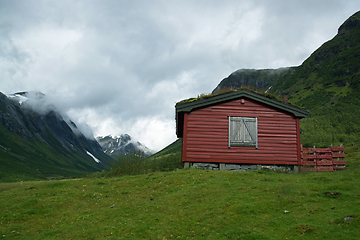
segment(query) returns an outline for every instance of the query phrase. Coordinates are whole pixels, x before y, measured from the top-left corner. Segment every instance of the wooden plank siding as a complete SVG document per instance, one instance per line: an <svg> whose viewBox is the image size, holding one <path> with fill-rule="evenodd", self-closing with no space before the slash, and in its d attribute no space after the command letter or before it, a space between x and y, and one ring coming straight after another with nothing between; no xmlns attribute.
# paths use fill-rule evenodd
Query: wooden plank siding
<svg viewBox="0 0 360 240"><path fill-rule="evenodd" d="M184 162L187 161L186 156L187 156L186 152L187 146L187 138L185 138L187 137L183 138L183 144L182 148L183 146L182 153L182 166ZM188 113L185 113L184 116L184 125L186 126L188 122ZM187 136L187 128L185 127L183 131L184 131L183 135L186 136Z"/></svg>
<svg viewBox="0 0 360 240"><path fill-rule="evenodd" d="M240 99L233 100L212 105L196 109L190 112L185 115L183 137L183 161L194 162L240 163L245 164L297 164L301 161L300 154L299 123L298 118L287 112L247 98L245 98L245 104L241 104ZM229 116L240 117L258 117L258 148L252 147L228 147L228 134Z"/></svg>

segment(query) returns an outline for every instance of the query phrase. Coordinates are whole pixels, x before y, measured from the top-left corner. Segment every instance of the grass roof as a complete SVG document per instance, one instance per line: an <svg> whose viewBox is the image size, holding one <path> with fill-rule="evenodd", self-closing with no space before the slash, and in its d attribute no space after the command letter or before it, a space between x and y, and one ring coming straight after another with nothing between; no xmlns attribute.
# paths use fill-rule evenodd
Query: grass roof
<svg viewBox="0 0 360 240"><path fill-rule="evenodd" d="M267 97L267 98L276 100L285 103L292 105L296 107L305 109L289 102L288 98L278 95L273 94L266 91L261 90L263 91L256 90L252 87L251 86L249 87L244 87L233 89L235 88L224 88L219 91L220 92L215 93L201 94L199 95L195 98L191 98L182 100L176 103L176 105L181 104L192 102L203 99L205 99L219 95L220 95L241 90L246 90Z"/></svg>

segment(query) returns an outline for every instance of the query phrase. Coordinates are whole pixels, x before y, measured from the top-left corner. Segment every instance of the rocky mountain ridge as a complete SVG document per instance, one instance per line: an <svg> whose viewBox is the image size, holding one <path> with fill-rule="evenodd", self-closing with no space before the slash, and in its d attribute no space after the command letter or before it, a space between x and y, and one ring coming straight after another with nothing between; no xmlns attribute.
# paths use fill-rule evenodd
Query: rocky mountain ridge
<svg viewBox="0 0 360 240"><path fill-rule="evenodd" d="M144 145L137 141L135 141L127 134L120 134L122 135L115 136L109 135L104 137L100 136L96 137L96 139L99 143L105 153L113 157L115 157L121 155L125 155L129 153L133 153L135 151L136 153L140 151L146 155L151 155L154 153Z"/></svg>
<svg viewBox="0 0 360 240"><path fill-rule="evenodd" d="M293 70L295 68L281 68L277 69L240 69L232 73L226 78L225 77L211 93L217 93L221 91L221 89L234 89L244 87L251 87L255 90L261 90L269 88L271 84L279 80L286 73Z"/></svg>

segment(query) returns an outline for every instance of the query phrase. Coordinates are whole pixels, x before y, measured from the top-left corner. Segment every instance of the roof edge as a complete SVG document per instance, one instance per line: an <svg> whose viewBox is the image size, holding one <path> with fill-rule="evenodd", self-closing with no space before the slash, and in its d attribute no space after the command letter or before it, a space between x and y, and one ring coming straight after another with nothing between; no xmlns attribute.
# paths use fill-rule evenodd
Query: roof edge
<svg viewBox="0 0 360 240"><path fill-rule="evenodd" d="M182 112L190 112L197 108L199 108L207 106L226 101L228 101L243 97L246 97L251 99L265 104L282 110L290 113L297 117L303 118L304 117L308 117L309 111L293 105L289 103L285 103L275 99L273 99L255 92L244 89L241 89L230 92L209 97L210 98L205 98L194 101L187 102L183 103L178 103L175 107L177 113Z"/></svg>

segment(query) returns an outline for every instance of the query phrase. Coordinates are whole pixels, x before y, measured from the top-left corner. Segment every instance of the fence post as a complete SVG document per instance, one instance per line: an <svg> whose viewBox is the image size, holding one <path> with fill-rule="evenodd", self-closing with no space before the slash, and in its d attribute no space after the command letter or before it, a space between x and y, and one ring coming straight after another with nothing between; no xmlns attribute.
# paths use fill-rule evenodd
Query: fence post
<svg viewBox="0 0 360 240"><path fill-rule="evenodd" d="M301 143L301 171L316 171L316 149L314 145L313 148L303 148L303 146Z"/></svg>
<svg viewBox="0 0 360 240"><path fill-rule="evenodd" d="M316 159L317 171L333 171L333 160L331 148L319 148L317 149L316 150Z"/></svg>
<svg viewBox="0 0 360 240"><path fill-rule="evenodd" d="M344 161L345 156L343 144L341 144L340 147L331 147L332 152L333 164L335 170L337 170L344 169L345 167L345 159Z"/></svg>

